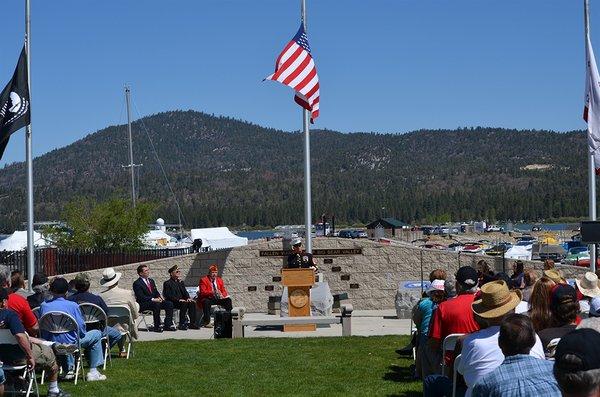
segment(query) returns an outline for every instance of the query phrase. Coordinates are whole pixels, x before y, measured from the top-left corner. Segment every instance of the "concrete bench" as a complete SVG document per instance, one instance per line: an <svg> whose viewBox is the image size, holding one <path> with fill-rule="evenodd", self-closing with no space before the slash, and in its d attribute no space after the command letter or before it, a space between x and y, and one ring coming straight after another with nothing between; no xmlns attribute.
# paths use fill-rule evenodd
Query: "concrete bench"
<svg viewBox="0 0 600 397"><path fill-rule="evenodd" d="M286 317L280 317L265 319L244 319L245 308L241 307L237 307L232 309L233 338L244 338L244 326L281 326L291 324L295 325L300 324L342 324L342 336L351 336L351 319L353 308L351 304L341 304L341 316L324 316Z"/></svg>

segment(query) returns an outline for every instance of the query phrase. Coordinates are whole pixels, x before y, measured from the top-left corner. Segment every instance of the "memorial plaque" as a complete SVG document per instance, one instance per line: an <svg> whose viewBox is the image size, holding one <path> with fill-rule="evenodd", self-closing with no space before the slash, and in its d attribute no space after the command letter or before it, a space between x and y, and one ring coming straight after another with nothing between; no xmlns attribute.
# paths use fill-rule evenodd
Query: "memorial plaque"
<svg viewBox="0 0 600 397"><path fill-rule="evenodd" d="M341 280L344 281L349 281L350 279L350 275L348 274L343 274L345 275L341 275Z"/></svg>
<svg viewBox="0 0 600 397"><path fill-rule="evenodd" d="M334 272L341 272L341 266L333 266L331 271Z"/></svg>
<svg viewBox="0 0 600 397"><path fill-rule="evenodd" d="M272 285L266 285L265 287L265 291L272 291L274 290L274 286Z"/></svg>
<svg viewBox="0 0 600 397"><path fill-rule="evenodd" d="M317 249L313 250L313 256L330 256L353 255L362 255L362 248L353 248L349 249ZM286 257L294 252L290 250L262 250L258 252L260 257Z"/></svg>
<svg viewBox="0 0 600 397"><path fill-rule="evenodd" d="M359 288L359 284L357 283L353 284L350 284L350 288L353 289L357 289Z"/></svg>
<svg viewBox="0 0 600 397"><path fill-rule="evenodd" d="M281 278L282 280L281 276L273 276L272 279L273 282L281 282Z"/></svg>
<svg viewBox="0 0 600 397"><path fill-rule="evenodd" d="M324 264L331 264L333 263L333 259L331 258L325 258L324 260Z"/></svg>
<svg viewBox="0 0 600 397"><path fill-rule="evenodd" d="M252 292L253 291L257 291L257 287L255 286L248 286L248 291Z"/></svg>

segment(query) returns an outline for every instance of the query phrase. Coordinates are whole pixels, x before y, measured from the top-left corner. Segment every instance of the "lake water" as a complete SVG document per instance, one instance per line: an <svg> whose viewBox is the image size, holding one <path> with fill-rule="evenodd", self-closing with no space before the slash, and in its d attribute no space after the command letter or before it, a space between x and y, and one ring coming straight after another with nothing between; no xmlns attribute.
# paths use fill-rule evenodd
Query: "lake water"
<svg viewBox="0 0 600 397"><path fill-rule="evenodd" d="M579 227L579 223L553 223L543 224L545 223L540 224L536 223L514 223L514 229L525 231L531 231L532 227L536 226L537 227L541 227L542 230L547 231L560 231L565 230L569 231L574 230Z"/></svg>

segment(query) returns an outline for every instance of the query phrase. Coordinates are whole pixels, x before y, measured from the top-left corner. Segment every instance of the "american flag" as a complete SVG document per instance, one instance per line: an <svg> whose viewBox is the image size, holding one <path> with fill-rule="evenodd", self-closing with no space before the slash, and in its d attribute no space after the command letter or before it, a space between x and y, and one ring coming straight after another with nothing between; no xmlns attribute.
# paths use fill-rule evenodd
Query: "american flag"
<svg viewBox="0 0 600 397"><path fill-rule="evenodd" d="M586 68L585 101L583 118L588 123L588 142L589 152L593 155L594 159L595 174L600 176L600 78L588 30L586 37Z"/></svg>
<svg viewBox="0 0 600 397"><path fill-rule="evenodd" d="M294 37L285 47L276 60L275 72L264 79L269 80L277 81L294 89L295 93L294 101L305 109L311 112L311 124L319 115L319 103L320 99L319 82L315 64L311 54L307 36L302 23L300 28Z"/></svg>

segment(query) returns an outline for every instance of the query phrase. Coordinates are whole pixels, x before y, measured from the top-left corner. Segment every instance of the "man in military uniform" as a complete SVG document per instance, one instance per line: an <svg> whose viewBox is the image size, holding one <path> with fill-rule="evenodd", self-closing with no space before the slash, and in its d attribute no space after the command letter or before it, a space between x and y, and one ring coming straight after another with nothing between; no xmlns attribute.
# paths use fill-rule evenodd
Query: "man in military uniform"
<svg viewBox="0 0 600 397"><path fill-rule="evenodd" d="M316 262L311 253L307 253L302 250L302 240L299 238L294 238L291 242L293 253L288 256L287 260L287 264L286 268L311 268L315 270L317 269Z"/></svg>

